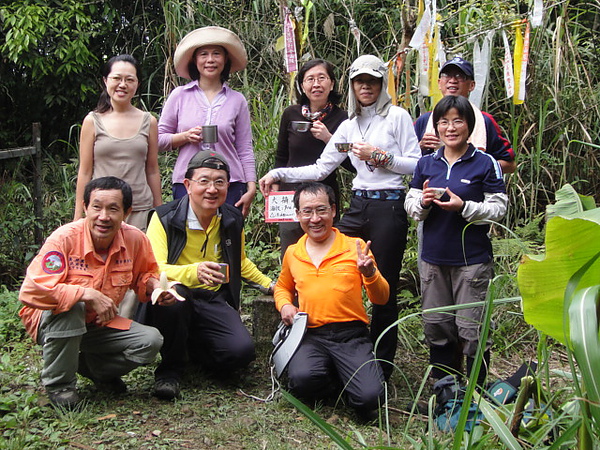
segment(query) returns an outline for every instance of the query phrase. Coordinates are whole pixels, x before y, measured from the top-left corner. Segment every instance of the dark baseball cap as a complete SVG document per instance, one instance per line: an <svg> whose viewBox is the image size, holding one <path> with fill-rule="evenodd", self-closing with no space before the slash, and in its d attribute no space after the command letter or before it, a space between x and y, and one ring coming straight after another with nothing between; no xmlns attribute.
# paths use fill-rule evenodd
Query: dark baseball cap
<svg viewBox="0 0 600 450"><path fill-rule="evenodd" d="M444 63L440 71L440 74L445 72L446 69L453 66L456 67L464 73L468 77L473 80L474 76L474 72L472 64L461 57L458 56Z"/></svg>
<svg viewBox="0 0 600 450"><path fill-rule="evenodd" d="M192 169L201 168L208 168L227 171L228 179L230 174L229 166L225 158L221 155L213 151L208 150L206 151L201 151L194 155L188 164L188 170Z"/></svg>

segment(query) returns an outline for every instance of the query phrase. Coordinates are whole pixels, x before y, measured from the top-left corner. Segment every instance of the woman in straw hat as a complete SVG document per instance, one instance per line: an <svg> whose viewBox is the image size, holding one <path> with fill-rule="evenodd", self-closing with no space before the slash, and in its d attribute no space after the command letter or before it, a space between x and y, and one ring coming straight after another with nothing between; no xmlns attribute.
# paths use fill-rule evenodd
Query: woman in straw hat
<svg viewBox="0 0 600 450"><path fill-rule="evenodd" d="M256 192L255 160L252 145L250 118L247 102L242 94L231 89L226 82L230 73L244 69L247 63L247 54L244 46L238 36L229 30L221 27L211 26L197 29L186 35L177 46L174 57L175 70L178 75L192 81L173 90L164 105L158 126L160 151L178 149L179 153L173 173L173 195L176 200L187 193L183 183L184 176L188 163L195 154L203 148L202 125L218 125L218 141L214 144L214 150L225 156L230 167L231 180L226 201L242 210L245 217Z"/></svg>
<svg viewBox="0 0 600 450"><path fill-rule="evenodd" d="M344 214L338 224L338 229L347 235L372 241L371 248L378 266L390 287L390 298L386 305L372 305L371 338L375 342L386 328L390 327L376 346L376 357L382 361L393 362L397 343L397 327L391 326L398 318L396 291L406 240L408 223L404 208L405 188L402 175L412 173L421 154L410 116L403 108L392 105L387 89L387 68L382 60L372 55L363 55L356 59L350 67L349 118L341 124L328 143L316 163L308 166L273 169L259 181L262 194L268 195L272 184L278 181L297 182L308 180L322 180L349 156L356 173L353 183L350 207ZM348 154L337 151L335 143L351 143L351 150ZM387 363L381 363L386 380L391 375L393 366Z"/></svg>

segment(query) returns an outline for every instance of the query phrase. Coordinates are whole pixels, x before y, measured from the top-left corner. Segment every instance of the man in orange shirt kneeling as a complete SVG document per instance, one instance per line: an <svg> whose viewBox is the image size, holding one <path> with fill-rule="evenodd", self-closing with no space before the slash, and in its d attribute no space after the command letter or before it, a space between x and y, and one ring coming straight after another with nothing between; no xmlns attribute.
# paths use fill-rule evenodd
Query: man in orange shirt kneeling
<svg viewBox="0 0 600 450"><path fill-rule="evenodd" d="M349 405L354 408L362 419L372 419L384 398L384 378L380 366L375 358L367 327L369 322L362 298L363 285L371 302L377 304L386 304L389 294L389 285L380 273L369 250L370 241L365 244L361 239L348 237L332 227L336 209L333 192L330 187L316 182L302 184L295 192L294 201L297 216L305 234L296 244L289 247L284 256L282 270L274 291L275 302L284 323L291 326L297 311L308 313L307 333L288 365L289 388L296 395L305 400L317 400L338 392L341 387ZM293 304L296 293L298 298L298 308ZM333 393L332 386L339 387Z"/></svg>

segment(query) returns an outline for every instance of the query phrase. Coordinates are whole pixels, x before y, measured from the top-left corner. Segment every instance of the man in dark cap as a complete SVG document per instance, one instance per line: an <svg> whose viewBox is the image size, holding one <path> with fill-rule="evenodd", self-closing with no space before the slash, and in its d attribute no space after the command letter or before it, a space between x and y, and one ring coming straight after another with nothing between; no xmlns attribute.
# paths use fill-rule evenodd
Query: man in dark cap
<svg viewBox="0 0 600 450"><path fill-rule="evenodd" d="M153 304L149 309L148 322L159 329L165 340L161 351L162 361L156 369L154 394L159 398L172 399L179 395L181 378L188 359L198 363L220 377L227 376L233 371L247 366L255 357L254 343L239 314L241 281L243 277L269 290L272 280L260 272L246 256L244 248L243 217L238 209L225 203L229 182L229 167L224 157L212 151L201 151L190 160L184 181L187 196L156 208L148 227L147 233L161 271L165 272L169 280L180 283L174 287L185 300L168 307Z"/></svg>
<svg viewBox="0 0 600 450"><path fill-rule="evenodd" d="M491 115L481 111L475 105L471 103L475 111L476 121L475 128L469 139L474 146L492 155L499 163L504 173L513 173L516 169L516 164L514 160L514 151L497 123ZM444 96L449 95L468 97L475 87L473 64L458 56L443 64L438 81L439 89ZM443 144L435 133L431 117L431 112L427 112L419 117L415 123L415 130L423 154L428 154L439 148Z"/></svg>

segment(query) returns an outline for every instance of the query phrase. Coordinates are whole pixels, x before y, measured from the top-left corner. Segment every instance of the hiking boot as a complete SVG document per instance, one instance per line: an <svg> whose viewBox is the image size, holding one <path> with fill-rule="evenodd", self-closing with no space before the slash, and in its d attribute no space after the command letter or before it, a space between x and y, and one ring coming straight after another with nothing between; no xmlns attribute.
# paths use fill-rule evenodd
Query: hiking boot
<svg viewBox="0 0 600 450"><path fill-rule="evenodd" d="M103 392L110 394L122 394L127 392L127 386L119 376L113 379L108 381L99 381L92 379L97 390Z"/></svg>
<svg viewBox="0 0 600 450"><path fill-rule="evenodd" d="M72 409L76 407L80 401L80 399L76 389L71 387L52 391L47 391L48 396L50 401L54 406L61 407L68 409Z"/></svg>
<svg viewBox="0 0 600 450"><path fill-rule="evenodd" d="M153 395L157 397L164 400L171 400L179 396L180 390L180 385L178 380L174 379L159 379L155 382Z"/></svg>
<svg viewBox="0 0 600 450"><path fill-rule="evenodd" d="M82 353L80 354L79 361L78 373L84 377L90 379L94 384L97 390L103 392L111 394L121 394L127 392L127 386L120 377L116 377L110 380L106 381L101 381L97 379L93 376L91 371L88 366Z"/></svg>

